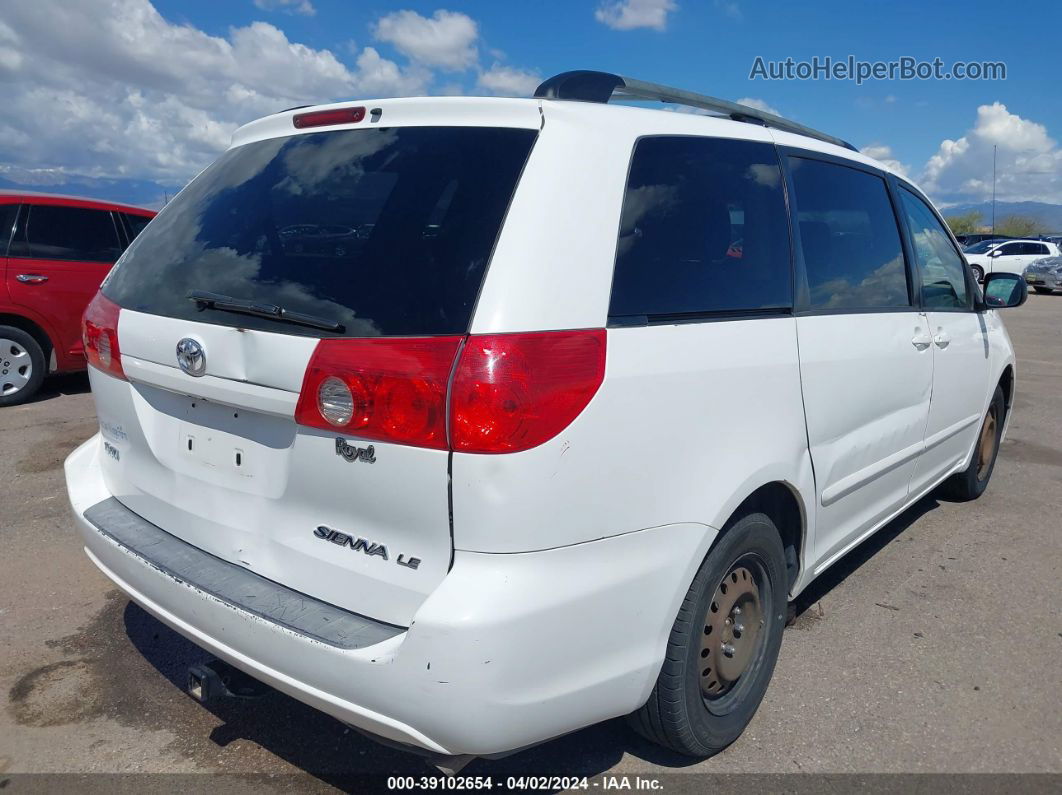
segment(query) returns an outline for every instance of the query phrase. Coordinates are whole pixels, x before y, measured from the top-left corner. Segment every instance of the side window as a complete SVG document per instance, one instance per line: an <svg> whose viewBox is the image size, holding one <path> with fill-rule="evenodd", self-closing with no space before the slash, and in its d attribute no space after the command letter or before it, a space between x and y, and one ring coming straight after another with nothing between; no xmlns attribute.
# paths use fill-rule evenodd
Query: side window
<svg viewBox="0 0 1062 795"><path fill-rule="evenodd" d="M131 213L124 213L122 214L129 232L129 242L131 243L140 233L151 219L150 217Z"/></svg>
<svg viewBox="0 0 1062 795"><path fill-rule="evenodd" d="M100 262L113 262L121 254L122 248L110 212L100 210L54 205L34 205L24 208L29 213L11 247L10 255L35 258Z"/></svg>
<svg viewBox="0 0 1062 795"><path fill-rule="evenodd" d="M906 189L901 189L899 193L910 233L916 261L920 272L922 301L924 308L967 308L969 304L964 262L953 246L947 233L936 216L924 201Z"/></svg>
<svg viewBox="0 0 1062 795"><path fill-rule="evenodd" d="M1012 256L1021 255L1023 251L1023 244L1019 243L1008 243L1000 247L999 252L999 256Z"/></svg>
<svg viewBox="0 0 1062 795"><path fill-rule="evenodd" d="M0 256L6 256L9 242L17 215L19 204L4 204L0 206Z"/></svg>
<svg viewBox="0 0 1062 795"><path fill-rule="evenodd" d="M791 157L789 162L794 184L796 213L807 280L809 308L831 310L866 310L904 308L912 305L897 221L890 202L885 181L881 177L849 167L807 158Z"/></svg>
<svg viewBox="0 0 1062 795"><path fill-rule="evenodd" d="M1047 247L1040 243L1025 243L1023 253L1027 255L1040 256L1046 256L1048 253Z"/></svg>
<svg viewBox="0 0 1062 795"><path fill-rule="evenodd" d="M788 228L780 167L775 148L765 143L697 137L663 136L642 138L635 146L623 205L609 313L610 317L660 317L792 307L792 287Z"/></svg>

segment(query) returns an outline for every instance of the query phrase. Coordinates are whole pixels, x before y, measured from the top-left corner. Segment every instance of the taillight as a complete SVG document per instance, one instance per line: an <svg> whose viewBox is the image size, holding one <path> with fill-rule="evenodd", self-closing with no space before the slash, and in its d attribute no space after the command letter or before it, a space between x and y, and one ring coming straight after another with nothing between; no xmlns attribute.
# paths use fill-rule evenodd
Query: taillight
<svg viewBox="0 0 1062 795"><path fill-rule="evenodd" d="M82 320L82 337L85 355L88 363L102 371L119 378L125 379L118 340L118 326L120 307L104 296L102 292L98 292L85 310Z"/></svg>
<svg viewBox="0 0 1062 795"><path fill-rule="evenodd" d="M605 369L606 331L590 330L469 336L461 353L450 393L451 444L453 451L479 453L508 453L530 449L551 439L569 425L585 408L602 383Z"/></svg>
<svg viewBox="0 0 1062 795"><path fill-rule="evenodd" d="M365 106L343 108L309 112L293 115L293 127L300 129L322 126L362 122L365 116Z"/></svg>
<svg viewBox="0 0 1062 795"><path fill-rule="evenodd" d="M468 336L454 368L462 337L343 339L321 339L308 365L295 415L296 423L366 439L469 453L509 453L531 449L558 435L583 411L601 385L605 369L606 331L602 329ZM454 372L449 391L449 418L447 414L447 387L452 368Z"/></svg>
<svg viewBox="0 0 1062 795"><path fill-rule="evenodd" d="M461 337L456 337L419 338L323 339L318 344L307 368L294 419L302 425L349 434L356 437L447 450L446 425L446 398L447 384Z"/></svg>

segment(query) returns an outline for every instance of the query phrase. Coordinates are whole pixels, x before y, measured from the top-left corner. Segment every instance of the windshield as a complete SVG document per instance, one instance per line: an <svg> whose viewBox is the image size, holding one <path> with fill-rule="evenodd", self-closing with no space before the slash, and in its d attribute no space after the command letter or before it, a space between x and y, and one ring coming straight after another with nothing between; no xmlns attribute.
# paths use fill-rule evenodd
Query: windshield
<svg viewBox="0 0 1062 795"><path fill-rule="evenodd" d="M364 336L453 334L467 331L480 284L507 206L536 135L534 130L461 127L405 127L311 133L250 143L228 151L182 191L135 240L103 286L104 294L122 307L154 314L290 334ZM336 323L337 331L292 325L273 318L227 312L187 297L197 291L274 306Z"/></svg>
<svg viewBox="0 0 1062 795"><path fill-rule="evenodd" d="M963 249L964 253L973 254L981 254L986 253L991 249L997 246L1004 241L996 240L986 240L966 247Z"/></svg>

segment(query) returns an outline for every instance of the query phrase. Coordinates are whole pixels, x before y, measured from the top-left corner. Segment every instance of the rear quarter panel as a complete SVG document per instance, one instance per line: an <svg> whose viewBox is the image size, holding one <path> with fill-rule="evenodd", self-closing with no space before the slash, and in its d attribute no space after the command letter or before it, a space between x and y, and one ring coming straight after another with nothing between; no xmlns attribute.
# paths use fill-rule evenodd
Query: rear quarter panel
<svg viewBox="0 0 1062 795"><path fill-rule="evenodd" d="M533 450L507 455L453 454L454 544L460 550L511 552L557 547L673 523L695 523L719 529L743 500L760 486L775 481L787 483L797 495L813 494L813 481L804 425L794 320L785 317L609 330L605 382L586 410L560 435ZM809 510L815 501L803 500Z"/></svg>

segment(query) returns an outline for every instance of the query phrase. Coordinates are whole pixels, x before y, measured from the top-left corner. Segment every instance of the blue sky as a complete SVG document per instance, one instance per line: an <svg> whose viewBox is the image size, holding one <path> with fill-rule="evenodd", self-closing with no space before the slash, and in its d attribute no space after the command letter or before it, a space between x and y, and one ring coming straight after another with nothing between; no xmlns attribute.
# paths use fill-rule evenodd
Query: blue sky
<svg viewBox="0 0 1062 795"><path fill-rule="evenodd" d="M990 184L992 143L1000 146L1000 197L1062 203L1062 110L1058 45L1062 8L1056 1L1005 5L974 0L960 3L745 2L741 0L584 0L524 2L341 2L337 0L82 0L10 0L0 12L0 80L6 107L27 108L50 99L69 113L62 130L42 129L33 122L0 121L0 175L16 181L85 175L140 197L150 184L177 187L215 156L236 124L287 105L387 93L522 93L539 78L572 68L603 69L737 100L754 99L784 115L845 138L879 158L899 164L943 203L983 200ZM849 56L868 61L900 58L1004 61L1008 79L991 81L768 81L748 79L753 60ZM105 118L88 118L90 104L106 105Z"/></svg>

